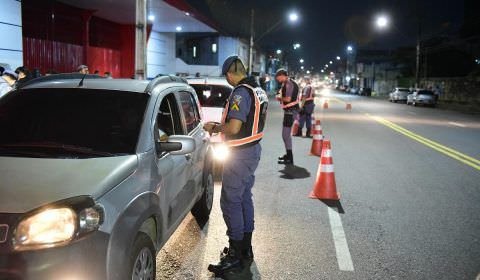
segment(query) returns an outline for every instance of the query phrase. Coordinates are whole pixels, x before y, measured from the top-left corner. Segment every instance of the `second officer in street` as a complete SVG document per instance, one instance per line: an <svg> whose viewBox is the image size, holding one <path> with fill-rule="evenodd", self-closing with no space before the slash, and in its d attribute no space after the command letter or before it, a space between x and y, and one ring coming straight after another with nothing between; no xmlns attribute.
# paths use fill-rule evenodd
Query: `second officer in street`
<svg viewBox="0 0 480 280"><path fill-rule="evenodd" d="M229 238L229 247L225 249L219 263L210 265L207 269L219 276L229 273L235 274L240 272L253 261L253 252L251 242L254 229L254 207L252 197L252 189L255 179L255 171L259 163L261 152L260 140L262 140L268 102L268 98L266 94L257 84L253 78L248 77L243 63L237 56L231 56L223 63L222 72L229 84L235 87L228 100L225 108L221 124L209 123L205 124L204 129L211 133L222 133L227 144L230 148L230 159L224 162L221 198L220 202L224 220L227 227L227 234Z"/></svg>
<svg viewBox="0 0 480 280"><path fill-rule="evenodd" d="M297 133L293 136L302 136L302 132L304 124L306 125L306 133L305 137L311 138L312 115L314 111L315 103L314 105L315 91L311 85L311 81L310 78L304 78L306 84L304 88L303 86L301 97L301 103L300 107L301 107L299 114L299 125Z"/></svg>

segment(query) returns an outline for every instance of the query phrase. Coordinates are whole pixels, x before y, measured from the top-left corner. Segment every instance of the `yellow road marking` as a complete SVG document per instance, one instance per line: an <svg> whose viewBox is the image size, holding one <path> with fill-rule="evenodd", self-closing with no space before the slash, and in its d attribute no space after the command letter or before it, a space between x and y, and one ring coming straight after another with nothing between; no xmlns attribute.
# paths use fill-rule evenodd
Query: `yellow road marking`
<svg viewBox="0 0 480 280"><path fill-rule="evenodd" d="M459 161L480 171L480 161L474 158L457 151L432 140L428 139L417 134L398 125L383 118L377 116L373 116L365 112L365 115L374 120L402 134L433 149L439 152Z"/></svg>

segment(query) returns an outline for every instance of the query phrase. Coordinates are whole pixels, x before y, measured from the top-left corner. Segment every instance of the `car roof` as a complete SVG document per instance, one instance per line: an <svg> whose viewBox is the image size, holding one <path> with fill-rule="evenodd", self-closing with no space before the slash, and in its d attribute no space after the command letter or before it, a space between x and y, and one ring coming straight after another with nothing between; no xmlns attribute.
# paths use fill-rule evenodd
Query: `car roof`
<svg viewBox="0 0 480 280"><path fill-rule="evenodd" d="M81 81L82 81L83 75L74 73L75 74L63 74L47 76L34 79L26 83L20 89L49 88L74 88L91 89L110 90L141 93L150 92L157 84L180 83L187 84L185 80L174 76L164 76L156 78L150 81L146 80L126 79L108 79L93 75L87 75L83 81L83 85L79 86Z"/></svg>
<svg viewBox="0 0 480 280"><path fill-rule="evenodd" d="M188 78L187 81L190 84L197 85L201 84L212 85L220 85L227 86L231 88L233 88L226 80L225 78L219 77L205 77L201 78Z"/></svg>

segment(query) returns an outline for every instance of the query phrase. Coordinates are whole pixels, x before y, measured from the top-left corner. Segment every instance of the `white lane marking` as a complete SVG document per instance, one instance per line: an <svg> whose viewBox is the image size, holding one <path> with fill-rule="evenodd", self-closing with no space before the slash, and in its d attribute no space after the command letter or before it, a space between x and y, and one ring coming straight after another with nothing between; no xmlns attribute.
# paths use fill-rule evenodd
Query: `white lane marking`
<svg viewBox="0 0 480 280"><path fill-rule="evenodd" d="M465 127L467 126L465 125L460 123L454 122L448 122L448 124L464 128Z"/></svg>
<svg viewBox="0 0 480 280"><path fill-rule="evenodd" d="M336 251L338 266L341 271L354 271L353 263L351 257L346 238L339 213L329 207L328 206L328 211L331 229L333 237L335 247Z"/></svg>

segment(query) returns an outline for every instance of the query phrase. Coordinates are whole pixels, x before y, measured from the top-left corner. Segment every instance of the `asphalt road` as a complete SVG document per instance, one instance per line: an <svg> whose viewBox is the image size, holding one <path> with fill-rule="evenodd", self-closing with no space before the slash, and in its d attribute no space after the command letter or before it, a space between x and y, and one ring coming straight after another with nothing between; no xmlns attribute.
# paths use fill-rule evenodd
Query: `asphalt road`
<svg viewBox="0 0 480 280"><path fill-rule="evenodd" d="M256 211L256 230L254 236L255 263L239 279L475 279L480 276L480 151L480 117L430 108L413 107L365 97L354 97L326 89L317 91L324 97L316 99L316 116L321 120L324 135L331 140L337 188L341 195L340 204L332 205L308 197L316 179L319 158L308 155L312 139L294 138L295 167L286 169L277 163L276 158L284 153L281 137L281 110L274 100L270 106L261 162L257 170L254 196ZM220 250L228 243L219 205L220 184L217 183L214 207L209 223L201 231L192 216L188 216L157 257L157 278L162 279L214 279L207 269L208 263L217 262ZM324 99L329 99L329 109L321 109ZM345 110L345 102L352 103L352 111Z"/></svg>

